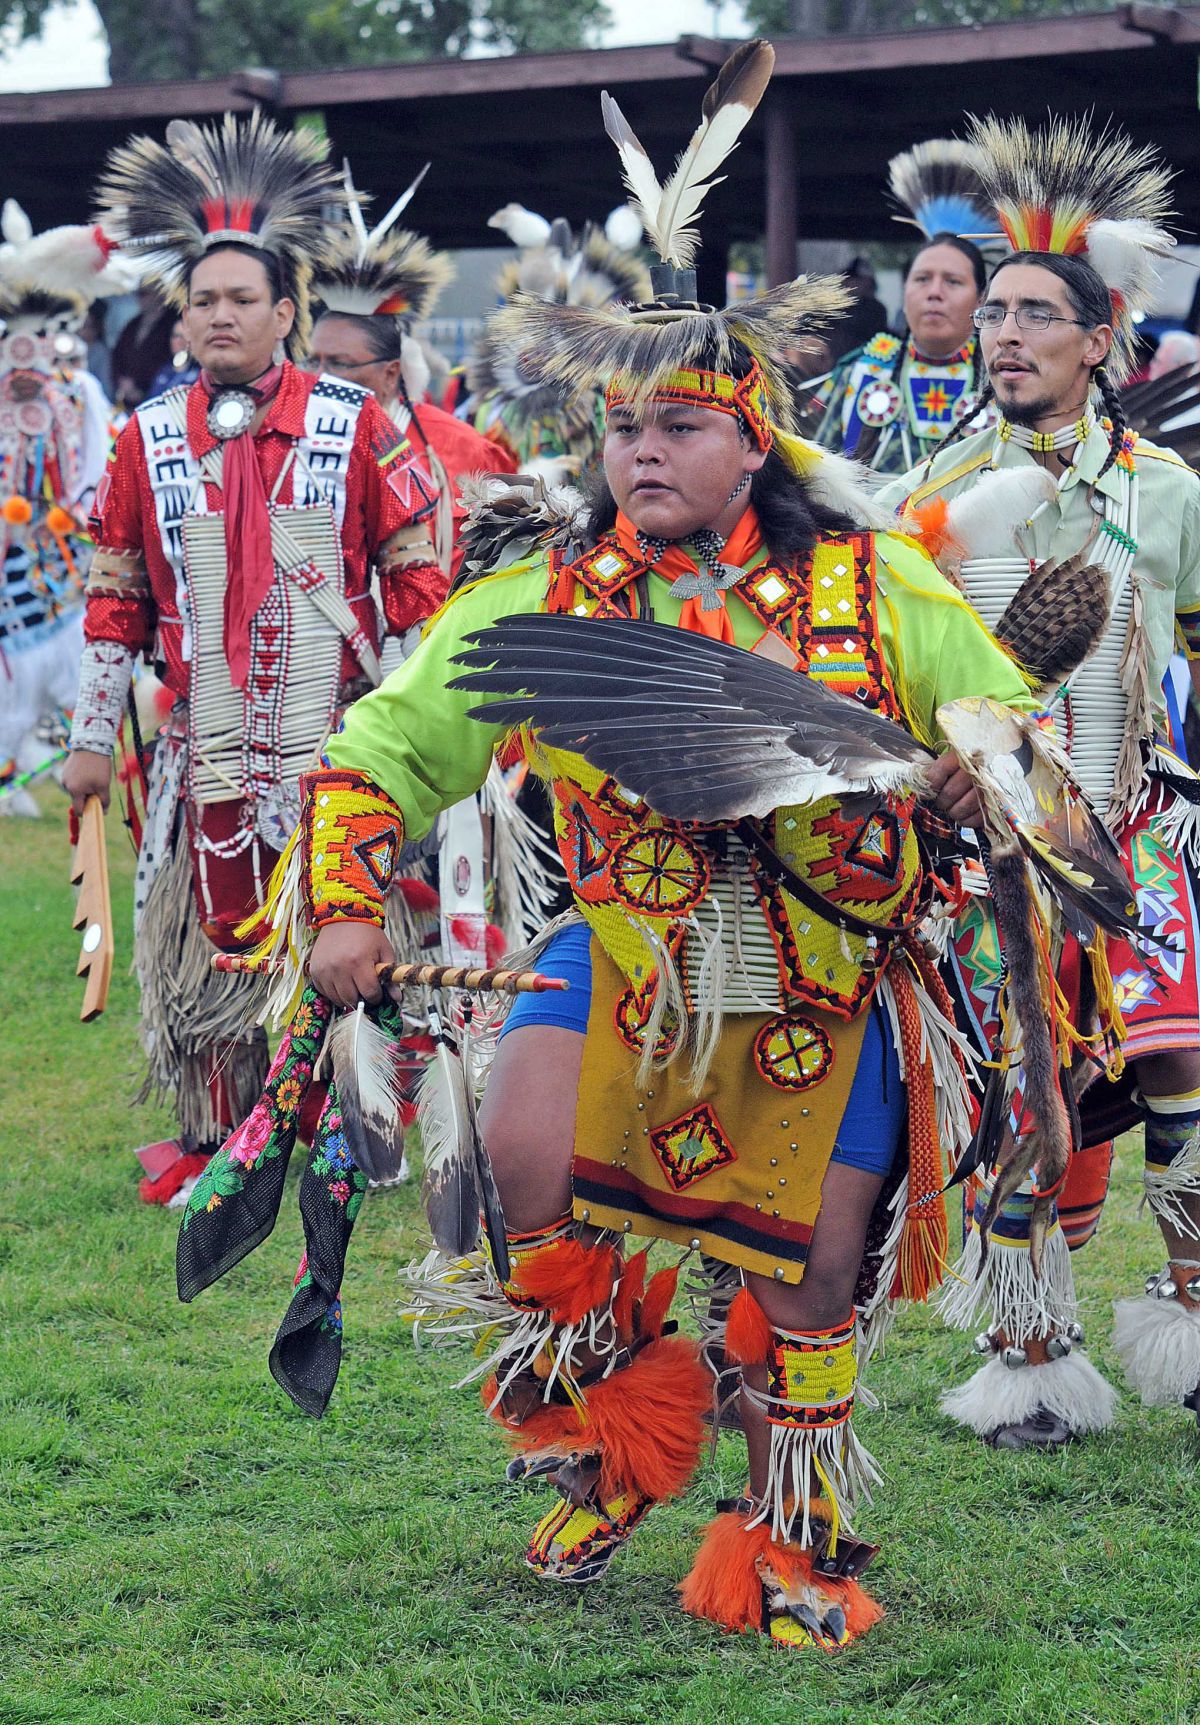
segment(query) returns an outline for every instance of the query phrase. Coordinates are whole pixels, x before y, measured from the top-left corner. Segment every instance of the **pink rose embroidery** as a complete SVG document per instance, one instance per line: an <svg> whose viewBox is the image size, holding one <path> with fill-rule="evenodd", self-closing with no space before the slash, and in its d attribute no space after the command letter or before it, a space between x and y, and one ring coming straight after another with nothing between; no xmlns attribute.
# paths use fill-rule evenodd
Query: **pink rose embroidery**
<svg viewBox="0 0 1200 1725"><path fill-rule="evenodd" d="M227 1144L227 1150L231 1160L246 1168L252 1168L267 1145L273 1128L268 1108L261 1101L242 1124L237 1128Z"/></svg>

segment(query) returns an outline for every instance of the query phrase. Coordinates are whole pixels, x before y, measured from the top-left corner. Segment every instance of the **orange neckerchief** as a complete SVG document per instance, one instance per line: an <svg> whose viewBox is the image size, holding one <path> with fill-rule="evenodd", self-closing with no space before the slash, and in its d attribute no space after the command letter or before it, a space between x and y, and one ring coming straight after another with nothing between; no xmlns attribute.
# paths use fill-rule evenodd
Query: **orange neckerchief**
<svg viewBox="0 0 1200 1725"><path fill-rule="evenodd" d="M713 639L734 643L735 638L722 591L719 609L704 612L698 597L683 600L679 620L680 627ZM763 543L758 519L754 508L748 505L723 547L722 561L726 565L743 569L762 548ZM679 543L671 543L658 562L651 567L671 584L683 574L696 573L696 564ZM640 561L643 555L634 526L623 513L618 512L614 530L619 543L628 554Z"/></svg>

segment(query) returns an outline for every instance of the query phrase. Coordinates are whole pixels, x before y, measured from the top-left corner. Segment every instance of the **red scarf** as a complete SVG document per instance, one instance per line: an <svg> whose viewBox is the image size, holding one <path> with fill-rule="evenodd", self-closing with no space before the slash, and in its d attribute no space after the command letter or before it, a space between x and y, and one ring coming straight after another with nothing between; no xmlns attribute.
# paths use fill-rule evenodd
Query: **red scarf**
<svg viewBox="0 0 1200 1725"><path fill-rule="evenodd" d="M683 600L679 620L680 627L713 639L734 643L735 637L725 604L725 593L720 592L720 608L705 612L698 597ZM763 542L757 515L752 506L748 506L734 527L723 549L721 559L724 564L743 569L762 548ZM696 572L696 564L679 543L671 543L653 568L671 584L682 575ZM622 549L641 563L643 555L637 537L637 530L623 513L618 513L614 530Z"/></svg>
<svg viewBox="0 0 1200 1725"><path fill-rule="evenodd" d="M223 642L234 688L244 688L250 671L250 630L252 621L276 578L268 503L250 429L223 442L222 480L227 571L224 604ZM253 396L260 405L276 394L283 370L276 365L250 384L233 386ZM220 394L223 387L205 370L200 378L211 399Z"/></svg>

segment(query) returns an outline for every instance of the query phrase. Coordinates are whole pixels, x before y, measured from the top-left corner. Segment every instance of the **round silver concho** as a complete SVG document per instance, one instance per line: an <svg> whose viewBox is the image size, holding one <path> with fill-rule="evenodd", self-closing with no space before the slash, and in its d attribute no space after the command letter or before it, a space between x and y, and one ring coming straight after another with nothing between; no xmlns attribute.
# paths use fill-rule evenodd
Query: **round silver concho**
<svg viewBox="0 0 1200 1725"><path fill-rule="evenodd" d="M255 397L246 391L234 388L223 392L212 401L207 412L206 421L210 434L219 440L224 441L240 436L249 429L258 407Z"/></svg>
<svg viewBox="0 0 1200 1725"><path fill-rule="evenodd" d="M899 390L889 381L879 381L865 386L858 399L858 415L863 424L873 427L883 427L893 422L900 410L901 398Z"/></svg>

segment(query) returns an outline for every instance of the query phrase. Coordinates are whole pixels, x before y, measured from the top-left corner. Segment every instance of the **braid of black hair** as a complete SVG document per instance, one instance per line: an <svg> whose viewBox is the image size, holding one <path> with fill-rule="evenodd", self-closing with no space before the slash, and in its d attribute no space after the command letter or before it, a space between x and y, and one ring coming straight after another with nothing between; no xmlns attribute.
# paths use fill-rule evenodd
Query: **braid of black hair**
<svg viewBox="0 0 1200 1725"><path fill-rule="evenodd" d="M1107 414L1111 421L1111 430L1109 442L1109 452L1096 478L1103 476L1115 462L1123 447L1127 424L1120 394L1111 381L1105 366L1100 365L1093 371L1093 379L1099 391Z"/></svg>
<svg viewBox="0 0 1200 1725"><path fill-rule="evenodd" d="M972 373L971 390L972 396L979 389L983 373L981 345L977 331L973 331Z"/></svg>
<svg viewBox="0 0 1200 1725"><path fill-rule="evenodd" d="M887 377L887 381L895 384L897 374L902 367L910 337L910 333L906 320L900 332L899 341L900 345L893 356Z"/></svg>

